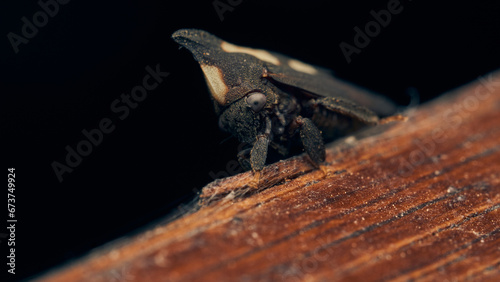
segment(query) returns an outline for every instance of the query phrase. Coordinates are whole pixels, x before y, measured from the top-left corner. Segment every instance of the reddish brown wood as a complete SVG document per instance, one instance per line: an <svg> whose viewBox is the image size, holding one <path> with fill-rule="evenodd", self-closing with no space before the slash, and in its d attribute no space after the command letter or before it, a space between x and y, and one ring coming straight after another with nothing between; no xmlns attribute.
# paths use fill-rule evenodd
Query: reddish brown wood
<svg viewBox="0 0 500 282"><path fill-rule="evenodd" d="M499 73L483 77L478 81L446 95L433 102L408 113L409 121L380 126L330 144L327 153L329 175L313 168L306 156L298 156L264 168L259 190L249 187L252 173L244 173L206 185L200 197L201 207L197 211L96 252L77 262L41 277L42 281L281 281L423 280L442 281L446 279L500 281L500 77Z"/></svg>

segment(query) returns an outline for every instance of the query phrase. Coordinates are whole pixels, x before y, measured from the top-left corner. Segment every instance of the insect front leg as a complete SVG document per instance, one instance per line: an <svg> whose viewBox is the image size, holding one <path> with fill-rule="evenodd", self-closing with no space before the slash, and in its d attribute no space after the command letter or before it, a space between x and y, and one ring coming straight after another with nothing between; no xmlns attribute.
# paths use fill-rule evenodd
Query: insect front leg
<svg viewBox="0 0 500 282"><path fill-rule="evenodd" d="M254 179L248 185L253 188L257 188L260 181L261 171L265 165L266 160L267 156L268 146L270 141L269 136L265 134L260 134L262 135L257 136L256 141L251 149L250 148L243 150L238 153L238 160L241 166L246 170L252 169L254 175Z"/></svg>
<svg viewBox="0 0 500 282"><path fill-rule="evenodd" d="M295 119L295 123L299 126L299 131L302 143L305 150L315 165L320 166L325 160L326 153L322 135L321 132L314 124L310 119L299 116Z"/></svg>
<svg viewBox="0 0 500 282"><path fill-rule="evenodd" d="M250 154L250 163L251 167L254 172L259 171L261 171L265 165L265 163L267 156L269 141L269 137L267 134L264 134L257 136L257 139L252 148Z"/></svg>
<svg viewBox="0 0 500 282"><path fill-rule="evenodd" d="M252 148L248 148L243 150L238 153L238 160L241 166L246 170L252 169L254 172L262 170L265 165L269 143L270 143L271 124L271 120L267 116L265 119L265 126L263 132L257 135L254 143L253 144Z"/></svg>
<svg viewBox="0 0 500 282"><path fill-rule="evenodd" d="M254 188L257 188L259 183L262 169L264 168L267 156L268 148L270 142L271 126L271 121L268 116L265 119L265 127L264 132L256 136L256 140L254 143L252 148L241 151L238 155L239 161L243 168L251 168L254 174L254 178L249 185ZM245 157L249 154L249 160Z"/></svg>
<svg viewBox="0 0 500 282"><path fill-rule="evenodd" d="M252 169L254 176L253 180L248 185L253 188L258 188L260 180L262 170L265 165L267 154L269 142L269 134L260 134L257 138L255 143L250 151L250 156L249 163ZM240 159L240 164L244 165L243 164ZM244 162L248 163L248 160L244 161Z"/></svg>
<svg viewBox="0 0 500 282"><path fill-rule="evenodd" d="M261 171L265 165L266 160L267 156L268 146L270 141L269 136L265 134L260 134L262 135L257 136L256 141L252 148L244 149L238 153L238 160L240 164L244 170L248 170L252 169L254 175L254 179L248 185L253 188L257 188L260 181Z"/></svg>

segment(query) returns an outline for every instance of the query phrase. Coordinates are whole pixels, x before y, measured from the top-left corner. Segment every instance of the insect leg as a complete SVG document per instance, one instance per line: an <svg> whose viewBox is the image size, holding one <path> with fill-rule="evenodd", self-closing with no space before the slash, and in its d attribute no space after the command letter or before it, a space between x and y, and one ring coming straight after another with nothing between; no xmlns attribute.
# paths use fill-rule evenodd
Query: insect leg
<svg viewBox="0 0 500 282"><path fill-rule="evenodd" d="M259 171L263 169L267 156L268 147L269 141L269 136L265 134L264 134L257 136L257 139L252 148L250 154L250 164L253 171Z"/></svg>
<svg viewBox="0 0 500 282"><path fill-rule="evenodd" d="M271 124L271 120L267 116L265 120L266 124L264 133L258 135L254 144L250 152L250 163L252 170L254 174L254 178L249 185L254 188L257 188L259 185L261 173L266 161L269 143L270 143Z"/></svg>
<svg viewBox="0 0 500 282"><path fill-rule="evenodd" d="M308 106L309 106L315 109L320 106L326 109L358 120L366 124L370 124L374 125L379 123L379 117L372 111L362 106L356 104L346 99L335 97L324 97L326 98L317 99L310 101Z"/></svg>
<svg viewBox="0 0 500 282"><path fill-rule="evenodd" d="M265 128L263 133L258 135L252 149L250 153L250 161L251 167L254 172L262 170L265 164L267 156L268 147L270 140L269 136L271 132L271 127L272 127L270 118L266 116L265 121Z"/></svg>
<svg viewBox="0 0 500 282"><path fill-rule="evenodd" d="M321 136L321 132L314 124L310 119L298 116L295 121L298 126L299 124L299 131L302 143L304 148L306 152L314 163L319 166L325 161L325 157L326 153L322 135Z"/></svg>
<svg viewBox="0 0 500 282"><path fill-rule="evenodd" d="M408 118L400 114L397 114L380 119L374 112L367 108L356 104L346 99L340 98L329 97L325 97L325 98L313 100L310 102L308 106L312 106L315 110L319 105L330 111L342 114L358 120L366 124L372 125L383 124L396 121L406 121Z"/></svg>

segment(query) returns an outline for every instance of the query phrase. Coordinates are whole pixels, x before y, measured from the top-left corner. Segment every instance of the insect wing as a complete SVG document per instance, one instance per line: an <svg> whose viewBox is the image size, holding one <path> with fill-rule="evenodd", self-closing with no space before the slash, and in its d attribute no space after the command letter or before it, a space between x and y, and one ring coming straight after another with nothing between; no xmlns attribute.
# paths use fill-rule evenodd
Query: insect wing
<svg viewBox="0 0 500 282"><path fill-rule="evenodd" d="M356 86L336 78L325 69L319 67L307 65L309 67L302 70L307 70L314 69L314 71L300 71L300 68L293 68L294 65L289 63L297 60L288 59L289 64L273 65L268 65L268 76L279 86L285 86L294 87L305 95L312 98L325 97L335 97L347 99L353 102L369 109L380 115L385 116L393 114L397 109L394 103L382 96ZM287 58L286 56L277 54L276 56Z"/></svg>

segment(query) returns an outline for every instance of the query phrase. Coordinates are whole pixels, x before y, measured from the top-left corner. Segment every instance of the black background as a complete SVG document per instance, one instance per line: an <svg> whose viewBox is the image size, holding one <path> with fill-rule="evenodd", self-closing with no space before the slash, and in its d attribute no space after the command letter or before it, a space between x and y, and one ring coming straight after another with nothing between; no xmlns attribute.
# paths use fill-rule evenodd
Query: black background
<svg viewBox="0 0 500 282"><path fill-rule="evenodd" d="M424 102L500 67L500 5L498 1L401 1L402 13L392 16L391 21L360 53L352 55L352 62L348 64L339 47L340 42L353 43L355 25L362 28L373 19L369 11L386 9L388 1L352 1L348 4L325 1L258 1L244 0L231 11L226 11L222 22L213 6L213 1L122 1L73 1L60 6L57 14L15 53L6 35L11 31L21 36L22 16L31 19L40 8L36 1L4 1L0 4L1 52L0 70L2 162L4 167L16 167L16 276L6 274L7 241L1 237L0 270L4 276L17 279L26 278L76 258L96 247L137 230L178 210L178 205L188 200L213 178L209 174L225 171L228 162L235 159L238 142L219 130L201 70L187 50L180 50L169 36L177 29L190 27L204 29L232 43L277 51L298 59L334 70L337 76L391 97L401 105L409 104L408 87L416 88ZM64 163L67 145L74 148L84 137L80 131L97 128L100 120L107 117L112 119L116 129L105 136L102 143L59 183L51 165L55 161ZM111 102L141 83L148 65L154 68L157 64L170 75L121 121L110 109ZM5 199L3 216L0 221L6 222L7 214ZM6 199L7 185L5 180L2 198Z"/></svg>

